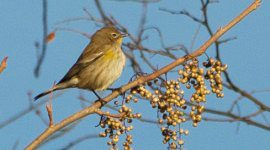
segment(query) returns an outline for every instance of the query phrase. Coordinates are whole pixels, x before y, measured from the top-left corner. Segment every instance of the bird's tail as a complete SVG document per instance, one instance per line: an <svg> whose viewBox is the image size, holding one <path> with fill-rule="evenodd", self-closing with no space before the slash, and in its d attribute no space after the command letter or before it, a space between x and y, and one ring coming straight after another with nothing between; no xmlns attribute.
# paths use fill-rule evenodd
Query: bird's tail
<svg viewBox="0 0 270 150"><path fill-rule="evenodd" d="M68 88L72 87L72 82L62 82L64 83L59 83L55 85L55 86L48 90L42 93L41 93L35 97L34 96L34 101L35 101L44 96L48 94L53 92L54 91Z"/></svg>
<svg viewBox="0 0 270 150"><path fill-rule="evenodd" d="M38 96L34 97L34 101L35 101L44 96L56 90L57 89L50 89L46 91L37 95Z"/></svg>

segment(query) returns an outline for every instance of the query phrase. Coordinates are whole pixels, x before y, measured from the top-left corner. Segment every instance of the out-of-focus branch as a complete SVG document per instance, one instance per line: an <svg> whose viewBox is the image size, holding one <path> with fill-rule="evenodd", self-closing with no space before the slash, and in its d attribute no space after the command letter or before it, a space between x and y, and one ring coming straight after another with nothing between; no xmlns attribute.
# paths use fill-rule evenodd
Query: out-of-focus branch
<svg viewBox="0 0 270 150"><path fill-rule="evenodd" d="M104 10L102 8L101 4L99 0L95 0L95 3L100 14L103 20L103 23L108 26L111 25L113 25L113 23L105 14Z"/></svg>
<svg viewBox="0 0 270 150"><path fill-rule="evenodd" d="M47 15L47 7L48 5L47 0L42 0L43 18L42 16L43 30L43 34L42 47L41 54L38 55L37 60L37 64L34 70L34 75L37 77L39 77L40 71L41 66L45 58L47 46L47 39L46 41L48 32Z"/></svg>
<svg viewBox="0 0 270 150"><path fill-rule="evenodd" d="M225 74L226 81L230 84L228 85L224 85L229 89L231 89L236 92L245 97L249 100L253 102L253 103L257 105L263 110L270 112L270 107L266 105L256 98L248 93L241 89L233 83L229 77L229 75L226 71Z"/></svg>
<svg viewBox="0 0 270 150"><path fill-rule="evenodd" d="M80 137L75 140L68 143L67 145L60 149L61 150L68 150L75 146L76 145L80 143L86 141L84 140L88 140L91 139L96 138L94 139L99 138L101 137L97 134L87 134L89 135L85 135Z"/></svg>
<svg viewBox="0 0 270 150"><path fill-rule="evenodd" d="M16 141L13 146L12 149L13 150L17 150L19 144L19 140L16 140Z"/></svg>
<svg viewBox="0 0 270 150"><path fill-rule="evenodd" d="M170 13L171 14L177 15L176 14L184 15L192 19L192 20L201 24L203 24L203 20L200 19L194 16L187 11L186 10L176 11L171 10L164 8L159 8L159 10Z"/></svg>
<svg viewBox="0 0 270 150"><path fill-rule="evenodd" d="M60 131L51 136L46 140L40 144L40 148L41 147L45 145L50 142L52 142L57 139L62 137L67 134L71 131L76 127L77 127L80 122L81 121L79 121L75 122L75 123L60 130L58 130Z"/></svg>
<svg viewBox="0 0 270 150"><path fill-rule="evenodd" d="M225 33L244 18L250 13L256 9L260 4L260 0L257 0L253 3L238 16L225 26L220 28L209 40L204 43L201 47L190 54L183 57L179 58L173 62L151 74L144 76L140 77L134 81L127 84L123 86L118 90L113 92L103 99L102 103L99 101L97 101L92 105L68 117L62 121L58 123L53 126L49 127L39 136L29 144L26 148L26 150L36 149L39 145L51 135L55 133L55 132L76 121L84 117L94 113L103 106L103 103L107 103L121 94L130 89L146 82L154 79L160 76L161 75L166 73L174 68L179 65L195 57L197 57L201 55L206 51L208 47L214 43L216 41Z"/></svg>
<svg viewBox="0 0 270 150"><path fill-rule="evenodd" d="M270 130L270 126L265 125L261 123L255 121L250 118L251 117L253 116L249 116L241 117L229 112L224 112L216 110L208 109L206 109L205 112L218 115L228 117L233 119L233 121L241 121L254 126L267 130Z"/></svg>
<svg viewBox="0 0 270 150"><path fill-rule="evenodd" d="M29 107L24 110L20 111L14 115L10 117L6 120L0 123L0 129L1 129L10 124L14 122L20 118L21 118L27 114L33 111L38 110L36 109L46 103L46 101L49 99L45 99L47 100L39 101L40 102L34 105L30 104ZM59 93L54 96L57 97L61 95L63 93Z"/></svg>
<svg viewBox="0 0 270 150"><path fill-rule="evenodd" d="M70 32L77 33L89 39L92 38L90 37L92 36L87 33L74 29L60 27L56 27L55 30L56 31L66 31Z"/></svg>
<svg viewBox="0 0 270 150"><path fill-rule="evenodd" d="M33 107L29 107L24 110L21 111L17 113L13 116L4 121L0 123L0 129L6 126L22 117L32 111L35 110L35 107L38 107L44 104L46 102L42 101L41 102L37 104Z"/></svg>

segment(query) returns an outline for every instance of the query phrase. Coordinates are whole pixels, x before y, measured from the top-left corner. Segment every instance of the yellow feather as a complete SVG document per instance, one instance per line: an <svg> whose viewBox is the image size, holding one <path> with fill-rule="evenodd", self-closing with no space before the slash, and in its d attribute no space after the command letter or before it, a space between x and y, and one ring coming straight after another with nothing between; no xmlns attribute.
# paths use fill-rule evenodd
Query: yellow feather
<svg viewBox="0 0 270 150"><path fill-rule="evenodd" d="M105 53L103 57L104 60L115 59L116 56L114 51L112 50L114 49L111 49L106 52Z"/></svg>

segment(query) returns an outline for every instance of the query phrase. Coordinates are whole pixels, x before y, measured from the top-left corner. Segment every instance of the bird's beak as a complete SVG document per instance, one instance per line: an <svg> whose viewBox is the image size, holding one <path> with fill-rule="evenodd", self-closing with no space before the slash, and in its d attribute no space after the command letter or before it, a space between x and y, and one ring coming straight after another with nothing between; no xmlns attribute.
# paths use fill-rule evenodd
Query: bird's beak
<svg viewBox="0 0 270 150"><path fill-rule="evenodd" d="M127 37L129 35L126 33L122 33L121 36L123 37Z"/></svg>

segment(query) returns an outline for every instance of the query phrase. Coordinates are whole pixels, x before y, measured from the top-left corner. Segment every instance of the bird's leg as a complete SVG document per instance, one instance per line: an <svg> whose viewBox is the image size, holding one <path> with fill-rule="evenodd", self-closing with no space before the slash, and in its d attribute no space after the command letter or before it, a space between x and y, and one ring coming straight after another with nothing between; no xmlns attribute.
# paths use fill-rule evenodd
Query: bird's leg
<svg viewBox="0 0 270 150"><path fill-rule="evenodd" d="M92 90L92 91L102 104L102 105L106 104L106 101L103 100L95 91L96 90Z"/></svg>
<svg viewBox="0 0 270 150"><path fill-rule="evenodd" d="M101 98L95 91L96 90L92 90L92 91L98 99L102 99Z"/></svg>

